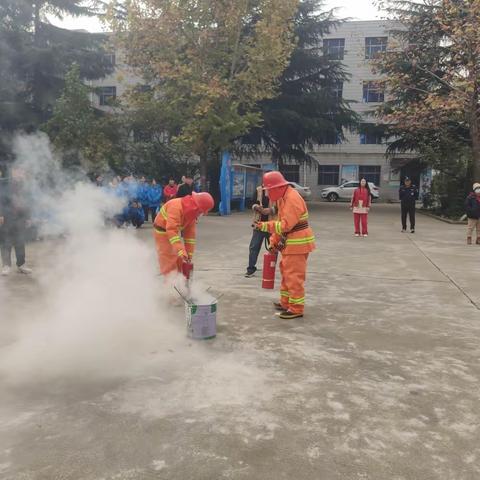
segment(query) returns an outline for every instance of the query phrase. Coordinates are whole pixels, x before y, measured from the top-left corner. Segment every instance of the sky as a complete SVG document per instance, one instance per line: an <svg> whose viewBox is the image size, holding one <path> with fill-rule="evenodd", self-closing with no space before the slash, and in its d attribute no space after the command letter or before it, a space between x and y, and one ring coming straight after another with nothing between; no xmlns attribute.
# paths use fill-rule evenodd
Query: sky
<svg viewBox="0 0 480 480"><path fill-rule="evenodd" d="M373 4L373 0L326 0L325 4L327 8L339 8L337 16L341 18L349 18L352 20L371 20L379 17L378 11ZM98 19L86 18L73 18L69 17L61 21L55 19L51 19L52 23L59 26L70 29L82 29L94 32L104 31L104 29L101 23Z"/></svg>

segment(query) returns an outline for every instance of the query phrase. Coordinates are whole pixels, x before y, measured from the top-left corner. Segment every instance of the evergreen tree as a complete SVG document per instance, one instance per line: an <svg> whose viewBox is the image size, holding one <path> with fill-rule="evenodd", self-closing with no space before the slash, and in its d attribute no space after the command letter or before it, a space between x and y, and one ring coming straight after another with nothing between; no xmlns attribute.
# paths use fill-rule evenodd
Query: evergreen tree
<svg viewBox="0 0 480 480"><path fill-rule="evenodd" d="M343 128L352 129L357 126L358 116L349 108L349 102L344 100L339 93L342 84L349 79L340 60L333 59L323 53L323 36L340 23L334 19L333 11L322 11L324 0L304 0L300 3L295 19L295 33L298 43L292 54L289 65L282 75L280 85L280 93L277 97L261 102L260 107L264 121L261 127L252 130L250 134L242 139L241 151L249 151L249 146L254 146L253 152L258 152L258 147L267 149L272 155L272 159L281 165L285 160L294 159L301 162L312 160L309 151L315 144L319 145L344 140Z"/></svg>
<svg viewBox="0 0 480 480"><path fill-rule="evenodd" d="M0 4L0 77L2 84L0 88L0 131L20 129L31 130L47 120L51 114L53 104L63 88L65 74L73 63L77 63L80 67L81 78L91 79L103 76L111 67L105 58L103 47L105 35L66 30L52 25L47 21L46 14L60 18L67 14L75 16L94 15L98 13L95 9L84 5L81 0L3 0Z"/></svg>

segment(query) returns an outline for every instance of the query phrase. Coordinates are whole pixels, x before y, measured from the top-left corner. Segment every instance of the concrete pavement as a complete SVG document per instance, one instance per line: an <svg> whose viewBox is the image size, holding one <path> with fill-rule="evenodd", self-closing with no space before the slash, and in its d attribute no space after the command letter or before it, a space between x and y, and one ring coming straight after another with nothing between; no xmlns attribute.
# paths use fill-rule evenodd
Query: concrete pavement
<svg viewBox="0 0 480 480"><path fill-rule="evenodd" d="M251 222L249 214L203 218L200 223L195 279L221 293L217 339L199 344L184 338L183 311L159 305L169 315L162 332L140 332L158 343L158 348L144 351L150 362L125 375L80 377L70 371L41 381L15 382L0 376L0 480L141 480L145 479L364 480L474 480L480 478L479 336L480 332L480 246L465 246L465 226L447 224L419 215L416 235L400 233L398 206L374 205L370 217L370 237L355 238L347 204L320 204L311 206L311 220L318 239L318 249L310 258L307 286L307 311L304 319L284 322L275 316L270 303L277 295L261 290L260 276L244 279ZM17 275L0 279L0 343L2 350L12 347L18 336L17 325L28 325L43 306L47 283ZM29 256L38 276L65 255L61 242L44 242L30 246ZM150 228L130 232L152 249Z"/></svg>

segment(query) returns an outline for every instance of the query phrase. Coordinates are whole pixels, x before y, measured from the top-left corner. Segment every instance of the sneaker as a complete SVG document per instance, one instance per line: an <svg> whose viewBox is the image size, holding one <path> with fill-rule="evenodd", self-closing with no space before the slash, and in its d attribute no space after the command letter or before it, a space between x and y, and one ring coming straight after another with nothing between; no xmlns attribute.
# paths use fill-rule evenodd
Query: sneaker
<svg viewBox="0 0 480 480"><path fill-rule="evenodd" d="M410 233L414 234L415 233L415 229L411 229L411 232Z"/></svg>
<svg viewBox="0 0 480 480"><path fill-rule="evenodd" d="M355 237L360 237L360 234L356 233L355 232Z"/></svg>
<svg viewBox="0 0 480 480"><path fill-rule="evenodd" d="M302 318L303 316L303 314L299 313L294 313L290 311L283 311L279 316L280 318L285 319L289 319Z"/></svg>
<svg viewBox="0 0 480 480"><path fill-rule="evenodd" d="M32 269L29 268L24 265L17 267L17 271L18 273L27 274L31 274L33 272Z"/></svg>
<svg viewBox="0 0 480 480"><path fill-rule="evenodd" d="M5 266L2 268L1 275L3 276L7 276L9 275L11 271L11 267L9 266Z"/></svg>
<svg viewBox="0 0 480 480"><path fill-rule="evenodd" d="M363 237L368 237L368 234L363 234Z"/></svg>
<svg viewBox="0 0 480 480"><path fill-rule="evenodd" d="M245 275L246 278L250 278L253 277L257 270L256 267L253 271L251 270L247 270L246 274Z"/></svg>
<svg viewBox="0 0 480 480"><path fill-rule="evenodd" d="M277 302L273 302L274 308L277 310L282 312L286 312L288 310L282 306L281 303Z"/></svg>

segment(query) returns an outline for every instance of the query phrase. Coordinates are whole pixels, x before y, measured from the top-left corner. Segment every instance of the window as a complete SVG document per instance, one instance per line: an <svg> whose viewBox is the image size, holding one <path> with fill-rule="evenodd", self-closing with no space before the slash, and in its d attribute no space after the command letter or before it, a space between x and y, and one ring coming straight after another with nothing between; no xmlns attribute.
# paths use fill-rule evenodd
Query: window
<svg viewBox="0 0 480 480"><path fill-rule="evenodd" d="M368 166L360 166L359 169L359 178L364 178L369 182L371 182L378 186L380 185L381 167L382 166L370 166L366 165Z"/></svg>
<svg viewBox="0 0 480 480"><path fill-rule="evenodd" d="M284 165L281 170L281 172L287 181L292 182L299 183L300 174L299 173L299 165Z"/></svg>
<svg viewBox="0 0 480 480"><path fill-rule="evenodd" d="M342 187L347 188L358 188L359 184L359 182L348 182L342 185L344 186Z"/></svg>
<svg viewBox="0 0 480 480"><path fill-rule="evenodd" d="M362 124L361 129L360 140L360 144L365 145L375 145L382 144L384 139L380 127L376 126L373 124L364 123L366 124Z"/></svg>
<svg viewBox="0 0 480 480"><path fill-rule="evenodd" d="M100 87L98 90L99 100L99 104L102 106L107 106L112 104L112 103L116 98L116 87L114 86L108 86L104 87Z"/></svg>
<svg viewBox="0 0 480 480"><path fill-rule="evenodd" d="M318 170L318 185L335 185L335 186L339 184L339 165L319 165Z"/></svg>
<svg viewBox="0 0 480 480"><path fill-rule="evenodd" d="M345 39L324 39L323 44L323 48L324 54L334 60L344 60L344 55Z"/></svg>
<svg viewBox="0 0 480 480"><path fill-rule="evenodd" d="M378 57L381 53L385 52L387 47L388 37L366 37L365 40L365 59L374 59Z"/></svg>
<svg viewBox="0 0 480 480"><path fill-rule="evenodd" d="M385 87L383 82L373 81L363 82L363 101L366 103L380 103L384 102L384 93Z"/></svg>
<svg viewBox="0 0 480 480"><path fill-rule="evenodd" d="M333 87L333 93L334 97L338 100L341 100L343 97L343 82L336 82L334 86Z"/></svg>
<svg viewBox="0 0 480 480"><path fill-rule="evenodd" d="M113 51L112 53L109 53L105 54L105 60L110 66L114 67L116 64L116 55Z"/></svg>

